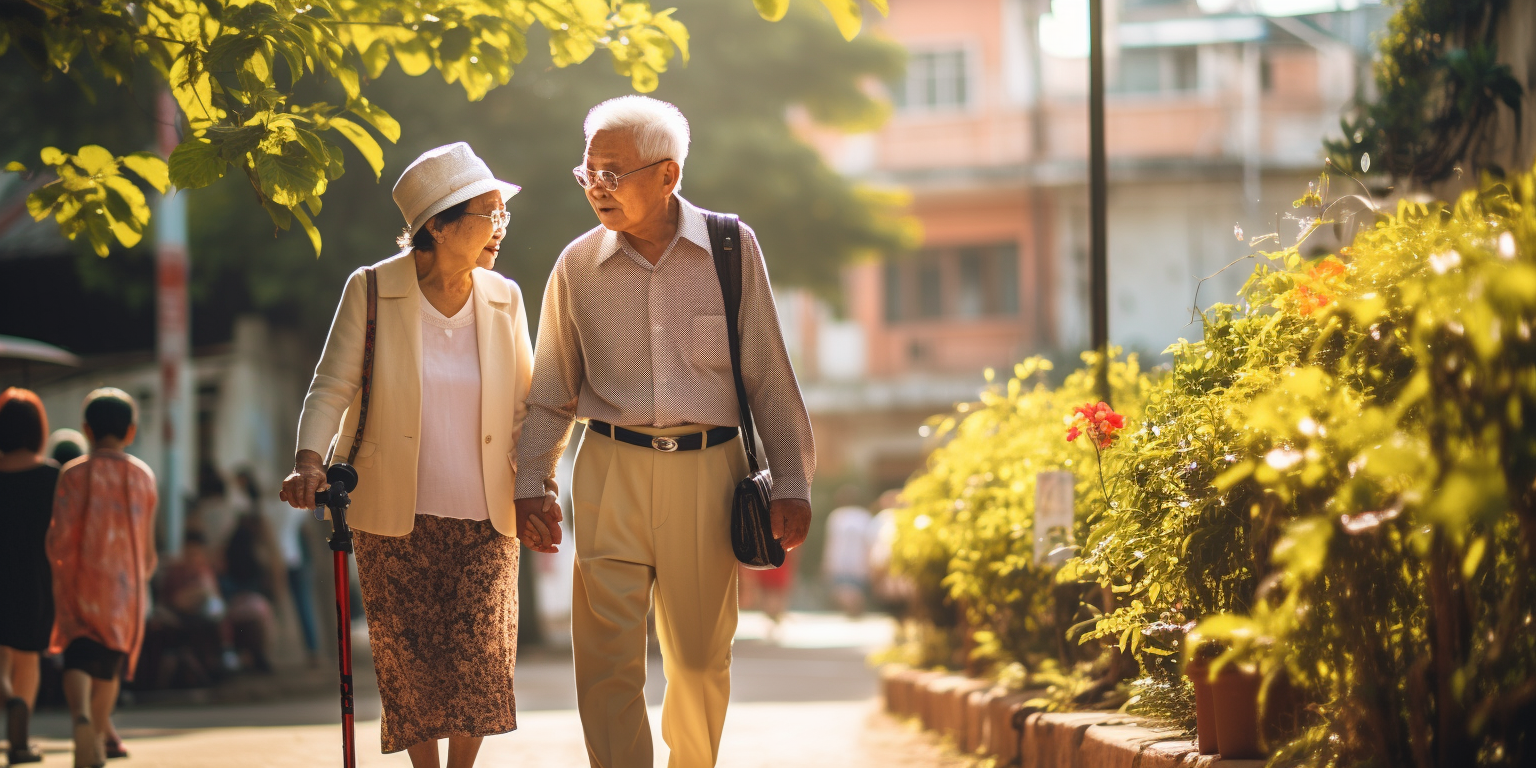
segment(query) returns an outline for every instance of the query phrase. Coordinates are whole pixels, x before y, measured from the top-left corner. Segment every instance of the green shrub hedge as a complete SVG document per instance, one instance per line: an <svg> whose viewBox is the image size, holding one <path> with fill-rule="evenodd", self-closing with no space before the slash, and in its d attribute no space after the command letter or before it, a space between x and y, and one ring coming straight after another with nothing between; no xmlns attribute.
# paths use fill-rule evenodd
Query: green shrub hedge
<svg viewBox="0 0 1536 768"><path fill-rule="evenodd" d="M1179 657L1195 637L1227 649L1218 662L1256 665L1270 686L1284 680L1308 702L1303 728L1274 744L1278 761L1311 765L1522 765L1536 759L1536 423L1536 175L1488 182L1451 204L1400 203L1336 254L1304 261L1295 247L1266 255L1235 303L1205 310L1203 338L1170 346L1172 366L1146 373L1133 357L1111 361L1112 401L1128 428L1098 458L1091 446L1067 442L1062 418L1091 398L1092 357L1055 389L1041 383L1042 360L1025 361L1009 379L937 423L945 441L905 490L894 562L930 600L960 607L968 621L953 644L972 648L971 664L1017 674L1073 663L1061 641L1128 654L1140 670L1122 689L1133 707L1187 723L1190 703ZM1034 474L1056 468L1075 472L1078 555L1056 570L1033 561ZM1318 227L1343 205L1311 194L1297 203ZM1063 593L1061 584L1102 587Z"/></svg>

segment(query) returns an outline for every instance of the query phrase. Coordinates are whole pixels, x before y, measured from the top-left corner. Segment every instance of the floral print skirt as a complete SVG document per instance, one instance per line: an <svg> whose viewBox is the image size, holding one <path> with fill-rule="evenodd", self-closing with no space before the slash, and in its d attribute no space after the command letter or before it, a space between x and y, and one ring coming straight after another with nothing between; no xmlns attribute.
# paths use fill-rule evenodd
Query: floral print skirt
<svg viewBox="0 0 1536 768"><path fill-rule="evenodd" d="M517 728L513 679L516 657L518 607L517 586L519 551L517 539L500 534L491 523L418 514L411 534L393 538L355 531L355 551L375 670L382 703L382 752L395 753L427 740L452 736L475 737L507 732Z"/></svg>

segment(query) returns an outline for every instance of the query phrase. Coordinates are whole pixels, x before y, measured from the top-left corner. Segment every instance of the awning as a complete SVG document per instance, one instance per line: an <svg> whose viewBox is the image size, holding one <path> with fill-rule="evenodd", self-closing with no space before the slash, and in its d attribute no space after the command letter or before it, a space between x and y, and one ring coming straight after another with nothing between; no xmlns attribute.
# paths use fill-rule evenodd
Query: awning
<svg viewBox="0 0 1536 768"><path fill-rule="evenodd" d="M66 366L77 367L82 363L79 357L59 347L35 340L11 336L0 335L0 358L7 358L49 363Z"/></svg>

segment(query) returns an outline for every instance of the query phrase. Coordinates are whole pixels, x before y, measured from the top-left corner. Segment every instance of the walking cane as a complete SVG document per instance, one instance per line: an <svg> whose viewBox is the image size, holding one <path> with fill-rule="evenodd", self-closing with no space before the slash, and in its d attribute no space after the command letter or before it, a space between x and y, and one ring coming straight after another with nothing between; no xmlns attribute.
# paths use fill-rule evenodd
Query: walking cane
<svg viewBox="0 0 1536 768"><path fill-rule="evenodd" d="M328 490L315 492L316 505L329 508L331 514L332 532L328 540L332 552L337 611L337 633L340 675L340 695L343 730L343 768L356 768L354 722L354 697L351 652L349 571L347 557L353 550L352 533L346 521L346 514L350 504L349 493L357 487L358 475L352 467L344 463L334 463L327 469Z"/></svg>

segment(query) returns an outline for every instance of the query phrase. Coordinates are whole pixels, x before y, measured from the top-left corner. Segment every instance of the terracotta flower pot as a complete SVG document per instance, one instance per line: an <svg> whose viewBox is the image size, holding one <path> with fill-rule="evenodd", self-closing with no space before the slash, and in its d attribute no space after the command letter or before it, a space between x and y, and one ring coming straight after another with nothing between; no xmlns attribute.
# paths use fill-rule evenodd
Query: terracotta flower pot
<svg viewBox="0 0 1536 768"><path fill-rule="evenodd" d="M1220 750L1216 722L1216 704L1209 676L1209 660L1197 657L1186 664L1185 673L1190 680L1194 689L1196 704L1197 746L1200 754L1218 754Z"/></svg>
<svg viewBox="0 0 1536 768"><path fill-rule="evenodd" d="M1263 757L1264 753L1259 744L1258 701L1262 678L1257 671L1242 668L1235 664L1229 664L1220 671L1211 686L1215 710L1215 724L1220 755L1224 759L1250 759Z"/></svg>

